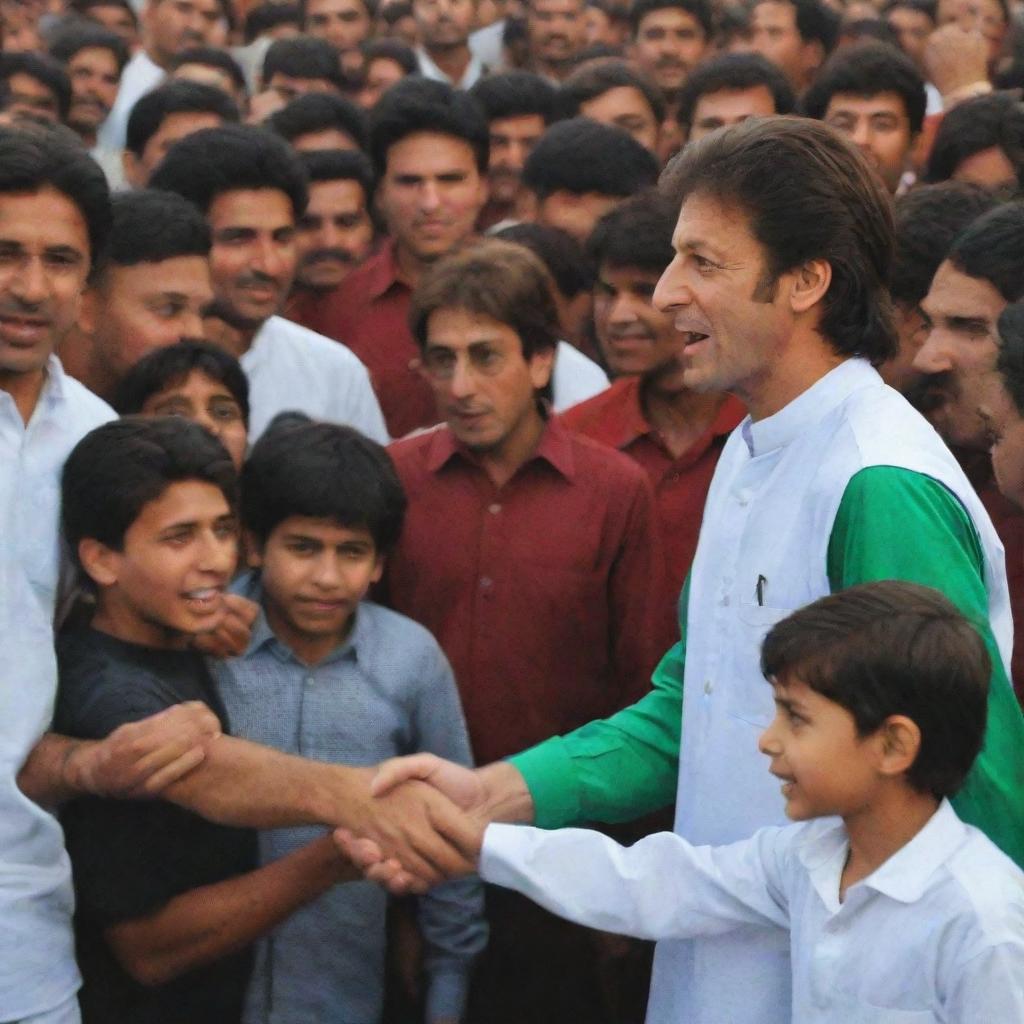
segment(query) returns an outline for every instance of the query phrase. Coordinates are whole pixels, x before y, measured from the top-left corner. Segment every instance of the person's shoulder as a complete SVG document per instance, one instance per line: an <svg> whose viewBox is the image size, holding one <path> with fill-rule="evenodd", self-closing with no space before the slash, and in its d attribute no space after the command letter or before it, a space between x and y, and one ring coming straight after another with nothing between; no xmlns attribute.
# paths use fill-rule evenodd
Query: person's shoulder
<svg viewBox="0 0 1024 1024"><path fill-rule="evenodd" d="M66 373L61 366L61 386L68 410L68 415L64 417L69 425L73 425L84 433L99 426L118 418L116 412L102 399L77 380Z"/></svg>
<svg viewBox="0 0 1024 1024"><path fill-rule="evenodd" d="M276 316L267 321L266 328L270 339L280 339L299 350L306 356L329 365L334 364L349 371L358 369L365 372L365 367L361 360L346 346L341 342L334 340L293 321L280 316Z"/></svg>
<svg viewBox="0 0 1024 1024"><path fill-rule="evenodd" d="M608 388L589 398L563 411L559 415L561 421L569 430L601 439L607 433L610 426L609 417L616 417L622 409L630 407L635 401L635 395L638 385L637 379L632 377L623 377L613 382Z"/></svg>
<svg viewBox="0 0 1024 1024"><path fill-rule="evenodd" d="M647 474L637 462L627 455L585 434L574 432L563 427L564 434L567 438L573 454L573 458L579 472L576 476L591 484L602 487L612 484L633 488L645 488L648 484Z"/></svg>
<svg viewBox="0 0 1024 1024"><path fill-rule="evenodd" d="M399 472L410 472L425 466L435 443L444 439L450 429L444 424L439 424L433 427L419 430L391 442L387 447L387 451Z"/></svg>
<svg viewBox="0 0 1024 1024"><path fill-rule="evenodd" d="M405 615L368 600L360 602L357 614L362 618L357 627L364 649L356 654L366 670L382 681L389 691L405 693L418 690L424 685L436 680L440 671L447 668L447 660L436 638L427 628Z"/></svg>

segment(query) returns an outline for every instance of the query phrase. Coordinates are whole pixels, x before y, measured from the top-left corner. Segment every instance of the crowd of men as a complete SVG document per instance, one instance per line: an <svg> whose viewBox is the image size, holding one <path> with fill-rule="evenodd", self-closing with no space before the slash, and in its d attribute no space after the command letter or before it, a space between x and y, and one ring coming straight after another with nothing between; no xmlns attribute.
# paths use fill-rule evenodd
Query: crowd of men
<svg viewBox="0 0 1024 1024"><path fill-rule="evenodd" d="M1024 10L999 0L0 0L0 1024L456 1024L780 1023L791 1020L788 945L769 929L650 944L571 924L474 875L462 838L467 820L598 825L626 842L665 827L696 843L729 844L786 818L756 742L774 712L757 653L768 629L811 600L877 579L909 580L941 590L978 628L992 662L985 744L952 807L1018 864L1024 864L1024 144ZM929 1008L912 1003L820 1019L885 1020Z"/></svg>

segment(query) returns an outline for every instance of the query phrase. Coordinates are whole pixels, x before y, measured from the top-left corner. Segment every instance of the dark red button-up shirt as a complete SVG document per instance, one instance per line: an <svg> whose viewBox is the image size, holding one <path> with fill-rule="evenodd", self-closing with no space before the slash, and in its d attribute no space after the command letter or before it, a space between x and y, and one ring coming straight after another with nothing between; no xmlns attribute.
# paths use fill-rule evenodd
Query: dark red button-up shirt
<svg viewBox="0 0 1024 1024"><path fill-rule="evenodd" d="M439 419L432 391L414 364L419 357L419 349L409 330L407 321L413 289L401 277L395 254L394 241L388 241L361 266L346 277L338 288L328 295L296 295L289 307L289 314L296 322L347 345L367 366L391 437L401 437L415 429L436 424Z"/></svg>
<svg viewBox="0 0 1024 1024"><path fill-rule="evenodd" d="M470 452L458 444L447 427L393 444L390 450L410 501L400 544L389 559L384 590L391 606L425 625L435 635L453 665L478 763L487 763L619 709L646 693L652 669L665 651L654 627L662 555L653 495L644 473L630 459L566 430L549 419L534 456L504 485L497 489Z"/></svg>
<svg viewBox="0 0 1024 1024"><path fill-rule="evenodd" d="M728 435L747 414L738 399L730 397L724 401L709 429L682 455L675 457L668 449L656 428L647 420L641 402L640 377L622 377L605 391L562 413L560 418L567 428L617 449L635 460L646 471L654 489L666 556L665 591L661 603L669 618L670 644L677 638L677 604L680 591L695 554L706 496L722 449Z"/></svg>

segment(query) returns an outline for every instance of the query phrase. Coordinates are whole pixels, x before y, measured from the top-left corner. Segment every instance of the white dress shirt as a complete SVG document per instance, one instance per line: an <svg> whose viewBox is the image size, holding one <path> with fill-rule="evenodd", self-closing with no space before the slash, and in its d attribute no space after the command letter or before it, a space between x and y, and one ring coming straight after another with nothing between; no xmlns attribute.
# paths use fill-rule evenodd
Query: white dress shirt
<svg viewBox="0 0 1024 1024"><path fill-rule="evenodd" d="M552 395L552 406L555 412L560 412L590 398L608 388L609 382L606 374L599 365L589 358L568 342L558 341L555 360L551 379Z"/></svg>
<svg viewBox="0 0 1024 1024"><path fill-rule="evenodd" d="M589 927L651 939L681 938L740 930L789 930L793 970L793 1024L1007 1024L1024 1021L1024 874L979 831L962 823L945 801L915 838L839 899L840 877L850 848L845 828L831 819L761 830L750 839L723 847L695 847L670 832L649 836L626 850L598 832L576 829L545 831L523 826L493 825L487 829L480 865L482 879L518 890L556 914Z"/></svg>
<svg viewBox="0 0 1024 1024"><path fill-rule="evenodd" d="M365 366L347 347L282 317L274 316L267 320L257 333L248 351L242 355L240 362L248 377L250 388L249 442L255 441L277 414L284 411L299 411L315 419L352 426L379 443L387 444L389 440L382 413Z"/></svg>
<svg viewBox="0 0 1024 1024"><path fill-rule="evenodd" d="M423 47L419 47L415 51L420 73L423 77L433 80L443 82L457 89L468 90L486 73L484 65L478 56L471 52L470 60L460 81L455 81L444 72L432 59Z"/></svg>
<svg viewBox="0 0 1024 1024"><path fill-rule="evenodd" d="M984 509L958 464L930 425L862 359L848 359L775 414L754 424L748 417L726 442L710 488L691 574L675 831L695 845L723 845L749 837L760 827L785 824L784 802L757 749L757 737L774 715L772 695L760 672L759 649L768 628L791 612L829 593L828 548L835 516L850 479L863 468L882 465L920 472L948 487L970 515L982 543L992 631L1007 668L1013 643L1003 549ZM762 930L752 937L738 933L658 943L648 1013L648 1024L790 1024L790 971L788 945L782 936Z"/></svg>
<svg viewBox="0 0 1024 1024"><path fill-rule="evenodd" d="M47 365L47 378L33 413L26 426L11 396L0 389L0 508L10 517L2 541L4 547L16 554L40 604L52 619L56 605L61 566L59 533L60 473L67 456L80 439L92 429L117 417L108 405L65 372L58 358L51 355Z"/></svg>
<svg viewBox="0 0 1024 1024"><path fill-rule="evenodd" d="M124 68L115 102L110 112L99 130L97 138L98 146L107 151L119 152L125 148L127 123L132 109L139 98L161 84L166 78L166 71L154 62L143 49L139 49L132 57Z"/></svg>

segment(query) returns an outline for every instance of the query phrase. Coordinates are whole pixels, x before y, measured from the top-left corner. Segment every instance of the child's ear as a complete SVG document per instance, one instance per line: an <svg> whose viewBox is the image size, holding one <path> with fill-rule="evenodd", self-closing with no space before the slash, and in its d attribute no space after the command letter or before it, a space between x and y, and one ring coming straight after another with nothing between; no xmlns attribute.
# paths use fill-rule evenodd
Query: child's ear
<svg viewBox="0 0 1024 1024"><path fill-rule="evenodd" d="M80 541L78 547L78 557L83 569L97 586L111 586L117 582L118 576L119 554L94 538L85 538Z"/></svg>
<svg viewBox="0 0 1024 1024"><path fill-rule="evenodd" d="M246 555L246 561L249 568L256 569L261 567L263 563L263 546L260 540L254 532L248 529L243 529L244 548Z"/></svg>
<svg viewBox="0 0 1024 1024"><path fill-rule="evenodd" d="M916 722L904 715L891 715L880 726L879 733L882 741L879 768L882 774L889 776L905 774L915 762L921 746L921 732Z"/></svg>
<svg viewBox="0 0 1024 1024"><path fill-rule="evenodd" d="M386 556L378 552L376 556L375 564L373 572L370 578L370 584L378 583L382 577L386 561Z"/></svg>

